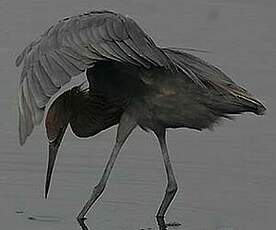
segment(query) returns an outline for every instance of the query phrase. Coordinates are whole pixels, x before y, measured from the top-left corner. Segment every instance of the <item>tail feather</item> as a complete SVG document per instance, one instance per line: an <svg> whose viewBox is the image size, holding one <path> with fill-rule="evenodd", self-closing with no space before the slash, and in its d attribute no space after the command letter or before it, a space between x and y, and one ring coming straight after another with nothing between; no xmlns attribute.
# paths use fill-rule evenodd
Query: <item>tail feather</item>
<svg viewBox="0 0 276 230"><path fill-rule="evenodd" d="M266 112L266 108L262 103L246 90L243 88L235 84L226 84L216 83L216 86L227 92L231 95L231 97L227 99L227 101L226 106L229 111L226 112L229 113L237 113L248 112L252 112L258 115L262 115ZM233 111L230 110L232 109Z"/></svg>
<svg viewBox="0 0 276 230"><path fill-rule="evenodd" d="M246 97L242 95L237 95L238 98L241 99L242 103L243 106L248 109L249 112L252 112L258 115L264 115L265 111L266 111L266 107L260 102L255 98L251 97Z"/></svg>
<svg viewBox="0 0 276 230"><path fill-rule="evenodd" d="M265 113L266 109L266 107L257 99L251 94L244 89L238 86L232 87L234 86L230 87L229 92L239 100L244 107L248 108L249 112L252 112L258 115L262 115Z"/></svg>

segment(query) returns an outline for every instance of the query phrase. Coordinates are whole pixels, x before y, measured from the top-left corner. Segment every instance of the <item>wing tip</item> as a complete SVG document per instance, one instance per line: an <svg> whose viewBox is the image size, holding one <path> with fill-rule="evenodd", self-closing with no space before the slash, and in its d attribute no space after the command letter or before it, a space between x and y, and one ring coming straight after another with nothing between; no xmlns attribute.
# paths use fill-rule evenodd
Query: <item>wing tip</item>
<svg viewBox="0 0 276 230"><path fill-rule="evenodd" d="M23 128L24 122L23 124L22 118L23 118L19 110L19 142L20 146L23 146L25 144L27 137L26 133L25 135L23 131L24 130Z"/></svg>
<svg viewBox="0 0 276 230"><path fill-rule="evenodd" d="M15 61L16 68L17 66L18 68L21 64L23 60L24 56L22 53L19 55L18 55Z"/></svg>
<svg viewBox="0 0 276 230"><path fill-rule="evenodd" d="M23 146L26 142L26 137L22 136L19 134L19 142L20 146Z"/></svg>
<svg viewBox="0 0 276 230"><path fill-rule="evenodd" d="M253 105L254 105L253 110L253 112L257 115L265 115L266 113L267 109L257 98L253 97L248 97L244 99L246 100Z"/></svg>
<svg viewBox="0 0 276 230"><path fill-rule="evenodd" d="M260 104L257 109L257 113L255 114L260 115L265 115L267 111L267 109L264 105L260 103Z"/></svg>
<svg viewBox="0 0 276 230"><path fill-rule="evenodd" d="M23 85L21 84L19 88L18 99L18 123L19 139L19 143L21 146L25 144L27 137L30 136L34 128L35 123L34 123L32 118L31 111L27 102L24 94Z"/></svg>

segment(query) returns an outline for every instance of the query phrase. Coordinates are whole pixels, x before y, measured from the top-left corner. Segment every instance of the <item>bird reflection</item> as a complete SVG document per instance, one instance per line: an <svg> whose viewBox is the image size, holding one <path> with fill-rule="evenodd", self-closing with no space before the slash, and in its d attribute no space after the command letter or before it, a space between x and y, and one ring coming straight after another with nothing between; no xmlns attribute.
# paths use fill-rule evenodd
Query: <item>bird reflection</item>
<svg viewBox="0 0 276 230"><path fill-rule="evenodd" d="M168 228L168 224L165 223L165 219L162 217L156 217L156 219L159 230L167 230ZM82 230L91 230L93 229L89 228L85 222L86 220L86 218L82 219L79 219L77 220ZM182 224L177 223L175 224L173 225L175 226L179 226Z"/></svg>

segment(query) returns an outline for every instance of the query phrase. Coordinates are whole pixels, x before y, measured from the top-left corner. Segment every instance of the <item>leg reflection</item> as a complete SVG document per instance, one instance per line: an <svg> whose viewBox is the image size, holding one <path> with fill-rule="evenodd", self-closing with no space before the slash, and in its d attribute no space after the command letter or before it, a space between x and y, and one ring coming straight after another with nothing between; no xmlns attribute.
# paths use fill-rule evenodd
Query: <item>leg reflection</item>
<svg viewBox="0 0 276 230"><path fill-rule="evenodd" d="M157 222L159 229L160 230L168 230L168 226L172 226L177 227L181 225L180 223L172 223L166 224L164 218L165 217L156 217ZM87 220L84 218L82 219L77 219L78 222L82 230L93 230L91 229L87 226L85 222Z"/></svg>
<svg viewBox="0 0 276 230"><path fill-rule="evenodd" d="M86 224L85 225L85 220L87 219L77 219L78 222L82 230L90 230Z"/></svg>

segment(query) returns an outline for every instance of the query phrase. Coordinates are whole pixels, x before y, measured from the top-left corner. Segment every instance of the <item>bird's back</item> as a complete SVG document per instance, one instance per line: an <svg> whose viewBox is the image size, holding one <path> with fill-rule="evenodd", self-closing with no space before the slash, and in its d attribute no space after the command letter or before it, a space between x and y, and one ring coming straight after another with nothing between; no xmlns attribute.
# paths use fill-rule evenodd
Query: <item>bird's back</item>
<svg viewBox="0 0 276 230"><path fill-rule="evenodd" d="M140 117L140 125L146 129L155 129L156 125L162 126L166 128L171 128L186 127L201 130L201 129L210 128L223 117L228 117L232 114L237 114L245 112L252 112L259 115L264 114L265 108L262 104L243 88L234 83L233 81L217 68L192 55L180 52L175 54L184 66L199 79L202 85L196 84L194 80L188 76L186 72L182 71L173 74L162 69L153 68L148 70L144 70L139 73L144 88L142 97L138 97L133 101Z"/></svg>

